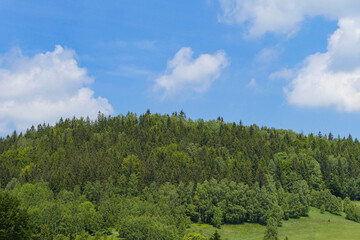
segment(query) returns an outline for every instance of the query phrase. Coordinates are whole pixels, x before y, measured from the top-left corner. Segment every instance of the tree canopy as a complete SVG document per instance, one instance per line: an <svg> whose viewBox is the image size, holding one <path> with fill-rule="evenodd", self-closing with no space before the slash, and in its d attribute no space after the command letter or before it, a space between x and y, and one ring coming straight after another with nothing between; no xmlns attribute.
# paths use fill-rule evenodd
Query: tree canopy
<svg viewBox="0 0 360 240"><path fill-rule="evenodd" d="M30 219L26 209L22 209L20 206L20 203L18 199L4 192L0 192L0 239L18 240L24 240L32 238L32 227L30 223Z"/></svg>
<svg viewBox="0 0 360 240"><path fill-rule="evenodd" d="M74 239L78 236L102 234L116 232L125 239L182 239L190 222L210 223L219 228L225 223L238 224L245 222L268 224L269 219L279 226L282 220L307 216L310 205L335 214L346 213L348 218L354 221L360 221L358 207L352 204L350 200L360 200L360 145L358 140L351 137L343 138L317 134L305 135L286 130L224 122L222 118L208 121L187 119L185 113L168 115L152 114L148 111L140 116L132 113L111 117L100 114L95 122L88 119L62 119L53 126L43 124L33 127L22 133L0 138L0 180L5 196L18 199L19 211L28 211L31 222L35 225L34 234L40 238Z"/></svg>

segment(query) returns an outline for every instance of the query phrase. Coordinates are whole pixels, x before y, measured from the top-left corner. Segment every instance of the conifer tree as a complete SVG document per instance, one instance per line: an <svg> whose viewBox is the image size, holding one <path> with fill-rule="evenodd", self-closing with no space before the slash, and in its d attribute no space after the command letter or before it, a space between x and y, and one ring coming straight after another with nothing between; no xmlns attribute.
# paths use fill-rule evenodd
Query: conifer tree
<svg viewBox="0 0 360 240"><path fill-rule="evenodd" d="M264 240L279 240L278 235L278 229L276 221L272 218L270 218L267 222L266 230L264 236Z"/></svg>

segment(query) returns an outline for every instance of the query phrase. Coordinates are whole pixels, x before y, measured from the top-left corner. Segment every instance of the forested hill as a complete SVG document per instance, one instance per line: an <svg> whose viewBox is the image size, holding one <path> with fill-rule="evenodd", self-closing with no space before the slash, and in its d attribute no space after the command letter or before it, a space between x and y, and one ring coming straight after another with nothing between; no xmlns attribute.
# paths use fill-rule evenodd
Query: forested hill
<svg viewBox="0 0 360 240"><path fill-rule="evenodd" d="M164 240L185 239L207 239L196 233L186 234L191 222L206 223L219 227L223 224L240 224L244 222L268 224L270 233L284 220L308 215L310 206L339 215L345 212L346 218L360 223L360 208L349 199L360 200L360 145L357 139L353 140L350 136L346 139L333 138L332 134L321 136L297 134L292 131L271 129L232 123L224 123L222 118L213 121L191 120L183 113L168 115L152 114L148 112L138 117L131 113L114 117L106 117L100 113L96 121L81 119L61 120L54 126L38 125L19 135L15 132L10 136L0 140L0 205L0 239L89 239L89 234L97 239L111 235L111 239L160 239ZM12 218L14 211L22 218Z"/></svg>
<svg viewBox="0 0 360 240"><path fill-rule="evenodd" d="M268 181L274 182L277 188L281 187L286 191L290 191L294 181L305 180L310 188L316 190L329 189L332 194L343 198L347 196L351 199L360 199L360 145L358 139L346 138L335 138L331 135L311 134L307 136L288 130L279 130L253 125L244 127L241 123L224 123L222 119L207 121L201 119L195 120L187 118L183 112L170 115L151 114L148 112L139 116L131 113L110 118L100 114L95 122L88 119L62 119L54 126L39 125L36 129L34 126L23 134L14 133L6 138L0 138L0 171L1 185L3 189L15 177L20 183L45 181L56 194L63 189L71 190L78 185L82 190L87 182L106 181L110 178L117 179L133 179L136 183L136 190L140 191L154 182L159 185L168 182L172 184L187 183L202 183L206 180L215 179L219 181L224 179L253 186L256 182L261 186L266 185Z"/></svg>

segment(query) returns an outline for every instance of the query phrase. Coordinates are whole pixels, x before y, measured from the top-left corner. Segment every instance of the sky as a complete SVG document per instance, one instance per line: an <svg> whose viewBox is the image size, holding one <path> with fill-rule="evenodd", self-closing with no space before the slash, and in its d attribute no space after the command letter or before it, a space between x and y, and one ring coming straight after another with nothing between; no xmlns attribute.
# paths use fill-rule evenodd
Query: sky
<svg viewBox="0 0 360 240"><path fill-rule="evenodd" d="M317 133L360 137L360 2L356 0L206 0L189 1L141 0L71 1L65 0L37 1L0 0L0 136L25 130L33 125L45 123L53 124L61 118L88 116L95 119L99 111L105 114L114 116L131 112L142 114L148 109L153 113L169 114L182 110L192 119L216 119L219 115L227 122L232 122L287 129L305 133Z"/></svg>

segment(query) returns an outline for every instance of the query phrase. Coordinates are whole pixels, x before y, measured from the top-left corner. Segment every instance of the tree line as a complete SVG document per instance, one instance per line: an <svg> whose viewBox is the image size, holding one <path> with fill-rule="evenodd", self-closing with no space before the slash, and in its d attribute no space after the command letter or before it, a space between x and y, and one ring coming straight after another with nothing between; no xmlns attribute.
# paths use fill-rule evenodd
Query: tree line
<svg viewBox="0 0 360 240"><path fill-rule="evenodd" d="M306 216L310 205L337 214L345 211L349 220L360 221L360 211L350 200L360 200L360 143L350 135L346 138L335 137L331 134L299 134L294 131L255 126L245 126L241 123L225 123L221 117L216 120L191 120L182 112L169 115L152 114L148 111L140 116L130 113L113 117L107 117L101 114L93 121L84 118L62 119L53 126L43 124L33 127L22 133L0 138L0 183L3 191L20 200L21 208L26 208L33 219L35 236L61 237L74 239L80 234L107 233L112 229L128 239L150 239L154 236L165 236L158 239L180 239L191 222L209 223L219 227L224 223L254 222L264 224L270 219L278 224L284 219ZM41 193L36 200L31 199Z"/></svg>
<svg viewBox="0 0 360 240"><path fill-rule="evenodd" d="M341 199L334 196L328 190L322 191L311 190L303 179L294 183L291 192L285 192L283 188L277 189L273 181L262 187L257 184L251 187L243 183L237 183L224 179L220 181L213 179L195 185L191 182L187 184L181 182L175 185L170 183L159 185L153 183L139 191L132 177L116 179L111 177L106 181L87 182L82 191L78 185L71 191L64 189L57 193L53 193L48 182L28 183L22 184L15 178L2 190L1 194L6 194L20 202L19 206L22 211L26 209L31 226L24 227L24 234L32 230L31 239L75 239L82 238L87 239L89 235L98 236L112 235L115 231L120 237L127 239L182 239L191 222L207 223L219 228L224 224L240 224L245 222L258 223L265 225L270 219L280 226L282 220L307 216L310 206L319 207L325 205L327 211L339 215L343 210L343 204ZM12 219L6 215L2 208L1 213L7 219Z"/></svg>

